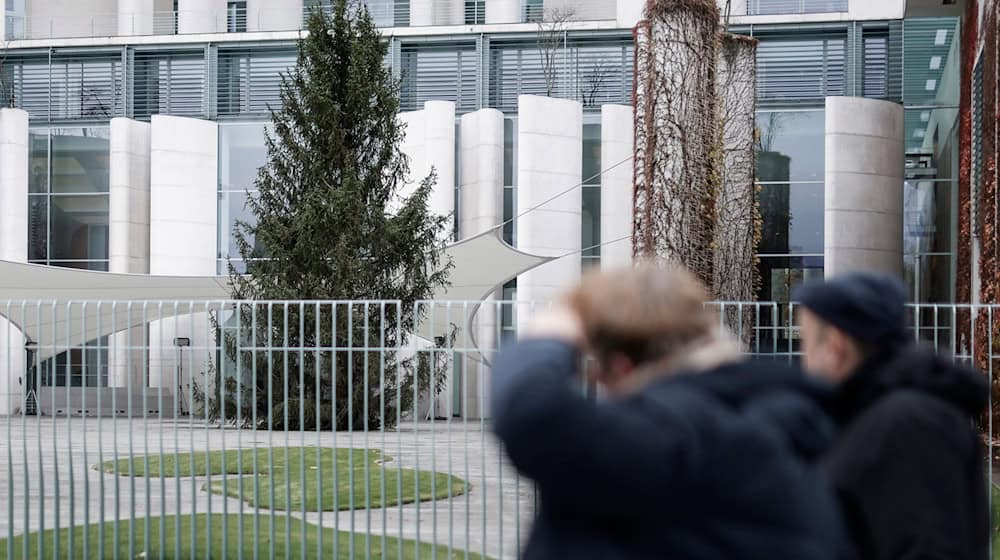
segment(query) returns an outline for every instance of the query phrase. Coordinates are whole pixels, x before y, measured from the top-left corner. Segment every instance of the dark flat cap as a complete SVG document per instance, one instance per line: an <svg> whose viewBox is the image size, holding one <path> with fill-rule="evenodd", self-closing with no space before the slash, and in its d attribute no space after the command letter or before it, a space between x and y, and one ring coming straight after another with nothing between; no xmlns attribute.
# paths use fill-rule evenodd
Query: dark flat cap
<svg viewBox="0 0 1000 560"><path fill-rule="evenodd" d="M897 343L905 339L905 310L907 298L906 287L897 279L890 276L865 272L856 272L842 275L826 280L805 283L796 290L793 299L819 317L858 341L869 344Z"/></svg>

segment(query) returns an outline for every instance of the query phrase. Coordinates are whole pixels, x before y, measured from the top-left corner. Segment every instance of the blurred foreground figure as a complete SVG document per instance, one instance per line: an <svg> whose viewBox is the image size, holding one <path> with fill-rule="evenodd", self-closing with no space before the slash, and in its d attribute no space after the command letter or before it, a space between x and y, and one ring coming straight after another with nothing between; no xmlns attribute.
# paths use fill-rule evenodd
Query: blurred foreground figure
<svg viewBox="0 0 1000 560"><path fill-rule="evenodd" d="M909 342L904 328L906 295L903 286L892 278L866 273L853 273L829 281L803 285L795 299L801 303L800 318L805 366L811 373L839 385L833 409L843 431L823 462L842 503L848 527L862 559L925 559L980 560L988 556L988 504L983 452L972 419L987 407L988 385L981 373L956 366L933 351Z"/></svg>
<svg viewBox="0 0 1000 560"><path fill-rule="evenodd" d="M494 368L493 411L496 432L514 464L537 483L541 507L524 555L526 559L747 559L820 560L848 557L841 550L848 545L832 491L809 463L829 441L833 428L810 393L814 390L806 378L771 364L742 362L738 347L718 329L718 319L704 309L705 290L684 270L641 268L590 277L561 304L537 319L521 341L503 350ZM597 360L597 379L611 398L597 403L583 397L578 373L584 351Z"/></svg>

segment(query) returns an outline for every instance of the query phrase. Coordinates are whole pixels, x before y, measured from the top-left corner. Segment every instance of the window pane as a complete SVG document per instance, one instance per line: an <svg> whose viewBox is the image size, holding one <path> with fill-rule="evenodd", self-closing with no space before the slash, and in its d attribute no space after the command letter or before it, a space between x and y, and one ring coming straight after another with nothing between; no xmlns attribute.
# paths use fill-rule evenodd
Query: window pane
<svg viewBox="0 0 1000 560"><path fill-rule="evenodd" d="M282 49L266 50L257 49L220 49L218 56L217 84L218 90L218 112L224 115L252 112L267 113L270 108L280 107L280 89L281 75L289 70L295 64L296 56L294 49Z"/></svg>
<svg viewBox="0 0 1000 560"><path fill-rule="evenodd" d="M51 168L53 193L105 193L109 191L110 130L106 128L68 128L66 129L52 129L52 161Z"/></svg>
<svg viewBox="0 0 1000 560"><path fill-rule="evenodd" d="M759 112L757 119L760 135L758 142L758 179L762 182L788 182L823 181L825 172L825 120L824 111L815 111Z"/></svg>
<svg viewBox="0 0 1000 560"><path fill-rule="evenodd" d="M952 223L953 209L953 202L957 200L954 193L954 184L950 181L938 181L928 178L923 180L911 179L904 182L904 254L911 256L928 253L949 253L952 249L952 235L958 225Z"/></svg>
<svg viewBox="0 0 1000 560"><path fill-rule="evenodd" d="M252 224L256 223L255 217L246 205L248 194L244 192L220 192L219 210L220 214L219 221L220 226L219 239L226 240L227 245L220 248L219 256L221 259L230 258L240 258L234 230L237 221Z"/></svg>
<svg viewBox="0 0 1000 560"><path fill-rule="evenodd" d="M582 194L583 203L582 214L582 237L581 241L582 255L583 259L592 258L599 259L601 254L600 244L601 240L601 187L584 187Z"/></svg>
<svg viewBox="0 0 1000 560"><path fill-rule="evenodd" d="M96 196L51 196L50 237L50 258L54 260L85 261L108 259L108 228L109 204L107 195Z"/></svg>
<svg viewBox="0 0 1000 560"><path fill-rule="evenodd" d="M476 50L474 45L404 45L401 49L401 75L402 79L400 96L401 108L405 110L420 110L426 102L432 100L444 100L456 102L456 110L462 111L473 110L477 107L478 89Z"/></svg>
<svg viewBox="0 0 1000 560"><path fill-rule="evenodd" d="M582 177L585 185L600 185L602 180L601 171L601 124L583 124L583 160Z"/></svg>
<svg viewBox="0 0 1000 560"><path fill-rule="evenodd" d="M254 187L259 168L267 163L267 153L265 141L265 129L269 127L261 122L251 124L224 124L219 126L219 141L220 191L244 191Z"/></svg>
<svg viewBox="0 0 1000 560"><path fill-rule="evenodd" d="M761 214L763 223L761 241L758 252L762 254L821 254L824 250L824 186L820 184L763 184L759 194Z"/></svg>
<svg viewBox="0 0 1000 560"><path fill-rule="evenodd" d="M775 257L760 256L760 272L761 288L757 298L761 301L768 301L785 302L789 301L794 288L804 281L823 278L823 256Z"/></svg>
<svg viewBox="0 0 1000 560"><path fill-rule="evenodd" d="M504 121L504 186L510 187L515 185L516 176L514 171L516 154L516 123L514 119L507 117Z"/></svg>
<svg viewBox="0 0 1000 560"><path fill-rule="evenodd" d="M48 193L48 130L41 131L32 131L29 135L30 155L29 188L29 192L34 193Z"/></svg>
<svg viewBox="0 0 1000 560"><path fill-rule="evenodd" d="M845 61L846 33L828 36L818 36L814 38L785 36L775 37L761 36L758 51L758 95L761 100L776 101L805 100L820 100L827 96L843 95L845 91L846 68Z"/></svg>
<svg viewBox="0 0 1000 560"><path fill-rule="evenodd" d="M848 0L749 0L747 4L748 15L768 15L791 14L848 12Z"/></svg>
<svg viewBox="0 0 1000 560"><path fill-rule="evenodd" d="M203 116L205 112L204 95L206 76L204 51L199 49L185 52L164 53L160 51L142 52L135 52L133 103L136 118L147 118L154 114L164 114L182 116Z"/></svg>
<svg viewBox="0 0 1000 560"><path fill-rule="evenodd" d="M28 219L28 257L30 261L44 263L48 258L48 196L31 195L28 199L29 214Z"/></svg>

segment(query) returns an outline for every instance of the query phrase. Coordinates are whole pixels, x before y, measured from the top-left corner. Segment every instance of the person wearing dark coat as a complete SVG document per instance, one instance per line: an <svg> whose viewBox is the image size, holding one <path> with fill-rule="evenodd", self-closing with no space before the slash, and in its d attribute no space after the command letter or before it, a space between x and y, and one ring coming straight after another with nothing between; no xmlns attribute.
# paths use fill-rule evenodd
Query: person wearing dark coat
<svg viewBox="0 0 1000 560"><path fill-rule="evenodd" d="M958 560L981 560L988 555L989 514L983 449L973 421L987 406L988 384L983 373L955 365L932 350L908 341L905 329L905 289L898 280L872 273L853 273L822 282L806 284L797 292L805 367L810 372L838 385L832 412L843 429L822 463L836 490L858 553L863 560L943 559Z"/></svg>
<svg viewBox="0 0 1000 560"><path fill-rule="evenodd" d="M513 464L536 483L540 499L536 520L523 555L524 559L634 559L729 560L752 559L817 560L854 558L833 492L812 463L834 436L834 424L823 412L824 389L800 373L769 364L742 361L738 346L719 331L718 322L704 307L705 291L694 278L684 271L641 268L589 277L565 302L533 322L520 341L503 349L493 368L492 407L494 430ZM598 372L594 377L607 392L607 398L592 400L583 395L578 374L584 352L596 358Z"/></svg>

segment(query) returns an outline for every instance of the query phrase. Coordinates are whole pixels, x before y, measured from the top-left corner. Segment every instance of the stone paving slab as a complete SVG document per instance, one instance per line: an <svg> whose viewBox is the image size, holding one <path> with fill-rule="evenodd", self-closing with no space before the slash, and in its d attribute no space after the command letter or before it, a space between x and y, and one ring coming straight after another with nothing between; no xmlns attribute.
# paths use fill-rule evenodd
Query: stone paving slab
<svg viewBox="0 0 1000 560"><path fill-rule="evenodd" d="M480 422L409 423L392 432L352 433L278 432L226 429L180 420L176 421L76 418L17 417L0 419L0 475L0 537L44 528L63 527L119 518L126 519L177 513L238 513L261 516L262 527L270 522L270 510L258 510L238 500L211 495L201 490L206 477L166 478L132 478L99 473L94 467L101 462L135 455L198 451L261 447L307 446L377 448L393 459L386 466L446 472L466 480L472 487L467 494L433 502L343 512L305 513L305 520L331 528L391 536L400 536L483 553L495 558L516 558L533 516L534 489L502 458L496 442ZM291 516L302 519L302 512L292 512Z"/></svg>

